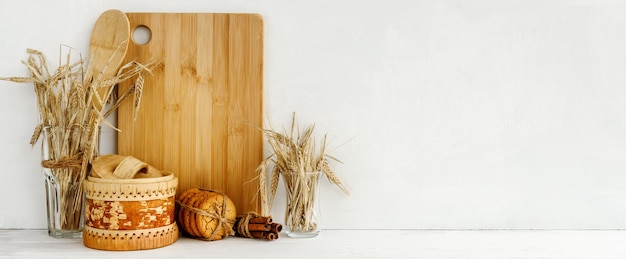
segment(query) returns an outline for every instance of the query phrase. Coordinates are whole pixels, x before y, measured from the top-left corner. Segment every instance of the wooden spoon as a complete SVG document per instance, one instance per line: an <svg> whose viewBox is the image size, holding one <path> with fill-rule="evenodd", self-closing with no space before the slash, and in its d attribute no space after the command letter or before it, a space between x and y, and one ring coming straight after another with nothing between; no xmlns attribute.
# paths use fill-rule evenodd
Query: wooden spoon
<svg viewBox="0 0 626 259"><path fill-rule="evenodd" d="M104 12L97 20L92 31L90 43L90 53L89 62L84 81L89 83L102 81L116 76L128 49L128 45L130 37L130 23L125 13L119 10L112 9ZM101 112L103 107L102 98L106 98L111 90L110 87L102 87L97 89L99 99L94 96L92 103L97 112Z"/></svg>

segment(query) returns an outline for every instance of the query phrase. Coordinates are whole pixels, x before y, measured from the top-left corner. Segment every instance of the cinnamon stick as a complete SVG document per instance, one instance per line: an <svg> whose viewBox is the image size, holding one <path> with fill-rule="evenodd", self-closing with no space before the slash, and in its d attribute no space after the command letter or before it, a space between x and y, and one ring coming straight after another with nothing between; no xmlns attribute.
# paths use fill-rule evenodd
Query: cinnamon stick
<svg viewBox="0 0 626 259"><path fill-rule="evenodd" d="M271 224L273 220L271 219L273 218L269 217L257 216L259 217L254 217L249 220L249 223L258 224Z"/></svg>
<svg viewBox="0 0 626 259"><path fill-rule="evenodd" d="M261 232L255 231L257 232L251 232L251 234L253 237L254 238L272 240L274 240L278 238L278 234L270 232Z"/></svg>
<svg viewBox="0 0 626 259"><path fill-rule="evenodd" d="M235 225L232 227L235 231L236 236L241 236L251 238L271 240L275 240L279 237L278 233L282 230L282 225L277 223L273 223L272 216L267 217L259 216L255 213L249 213L249 214L237 216Z"/></svg>
<svg viewBox="0 0 626 259"><path fill-rule="evenodd" d="M249 219L248 223L259 224L270 224L274 221L273 220L271 216L269 217L257 216ZM242 218L244 217L244 215L240 215L235 219L238 221Z"/></svg>
<svg viewBox="0 0 626 259"><path fill-rule="evenodd" d="M249 231L265 231L263 232L271 231L271 225L269 224L257 224L251 223L247 225L249 226L248 227Z"/></svg>
<svg viewBox="0 0 626 259"><path fill-rule="evenodd" d="M278 233L282 231L282 225L277 223L272 223L270 226L270 232L278 234L276 233Z"/></svg>

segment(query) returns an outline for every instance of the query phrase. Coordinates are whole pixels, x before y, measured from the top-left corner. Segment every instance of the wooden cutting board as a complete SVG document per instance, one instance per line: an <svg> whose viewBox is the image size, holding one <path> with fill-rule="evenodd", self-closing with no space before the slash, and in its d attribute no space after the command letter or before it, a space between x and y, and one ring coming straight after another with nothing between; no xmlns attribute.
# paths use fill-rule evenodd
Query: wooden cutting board
<svg viewBox="0 0 626 259"><path fill-rule="evenodd" d="M255 170L263 158L263 141L260 129L262 125L263 69L263 21L261 16L254 14L156 13L127 13L132 31L139 26L146 26L151 31L151 40L142 46L133 41L129 45L125 63L134 60L145 63L151 60L163 59L162 65L145 78L140 109L137 118L133 121L132 102L127 102L118 108L118 126L121 131L118 136L118 154L132 155L158 168L173 172L179 179L178 193L194 187L211 189L222 192L234 201L238 214L254 211L260 212L260 202L256 195L258 188ZM120 93L130 87L127 83L119 86Z"/></svg>

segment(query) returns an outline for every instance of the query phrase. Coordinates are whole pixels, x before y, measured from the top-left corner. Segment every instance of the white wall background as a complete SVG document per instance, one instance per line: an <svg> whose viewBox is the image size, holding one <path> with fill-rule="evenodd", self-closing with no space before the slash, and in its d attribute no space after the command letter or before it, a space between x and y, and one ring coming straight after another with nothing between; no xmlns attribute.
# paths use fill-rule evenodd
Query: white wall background
<svg viewBox="0 0 626 259"><path fill-rule="evenodd" d="M130 12L244 12L261 14L265 20L265 112L274 125L288 124L291 113L296 111L302 123L317 123L318 134L329 133L333 154L344 162L333 167L353 193L347 197L328 183L322 188L323 228L347 229L626 229L626 32L626 2L605 0L511 0L401 1L348 0L286 1L102 0L23 0L0 2L0 76L26 75L27 71L20 61L26 59L26 47L41 50L55 61L61 42L87 53L92 24L103 11L114 8ZM0 228L44 228L45 224L43 181L39 165L39 150L27 144L37 119L34 95L31 85L0 82L0 205ZM282 219L281 196L273 216ZM105 149L114 143L105 141Z"/></svg>

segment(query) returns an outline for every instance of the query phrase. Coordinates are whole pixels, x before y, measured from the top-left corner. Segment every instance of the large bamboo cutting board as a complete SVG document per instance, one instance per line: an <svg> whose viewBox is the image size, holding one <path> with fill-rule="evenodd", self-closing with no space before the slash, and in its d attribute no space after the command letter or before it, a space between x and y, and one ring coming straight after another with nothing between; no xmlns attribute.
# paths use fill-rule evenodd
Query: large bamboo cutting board
<svg viewBox="0 0 626 259"><path fill-rule="evenodd" d="M143 46L131 41L125 61L135 60L145 62L163 58L162 65L150 75L145 76L140 109L137 118L133 121L132 102L127 102L118 108L118 126L121 131L118 136L118 154L132 155L158 168L173 172L179 179L179 193L190 188L208 188L223 192L234 201L238 212L260 211L260 202L255 197L258 187L255 170L263 158L261 127L262 119L263 21L257 14L127 13L132 29L145 25L151 32L151 40ZM120 85L120 92L125 91L130 85Z"/></svg>

